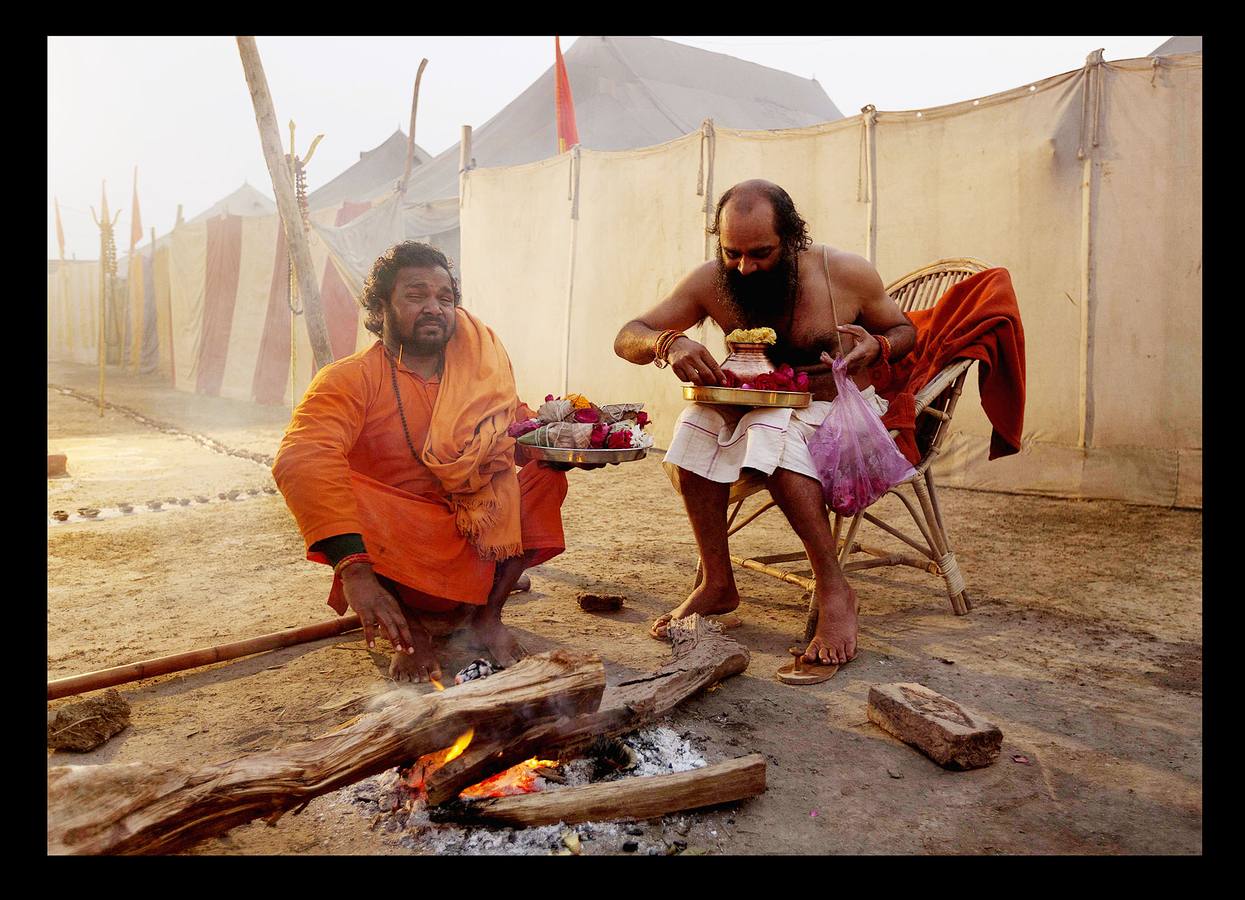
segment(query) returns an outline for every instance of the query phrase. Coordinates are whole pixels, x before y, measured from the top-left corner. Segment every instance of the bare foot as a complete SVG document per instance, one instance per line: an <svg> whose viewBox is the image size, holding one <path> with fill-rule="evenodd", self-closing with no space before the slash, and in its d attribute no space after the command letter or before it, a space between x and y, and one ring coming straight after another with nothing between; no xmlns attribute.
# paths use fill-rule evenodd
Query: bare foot
<svg viewBox="0 0 1245 900"><path fill-rule="evenodd" d="M845 590L830 591L821 594L819 585L816 595L820 607L815 635L804 653L803 660L810 663L833 664L844 664L856 656L856 646L858 627L856 595L853 588L845 585Z"/></svg>
<svg viewBox="0 0 1245 900"><path fill-rule="evenodd" d="M498 664L503 667L509 667L528 655L528 651L517 639L511 631L498 620L490 616L479 618L473 626L473 636L478 645L484 647Z"/></svg>
<svg viewBox="0 0 1245 900"><path fill-rule="evenodd" d="M428 631L412 617L408 616L408 624L412 638L414 652L410 654L400 651L393 654L389 674L396 682L422 682L432 680L442 681L442 674Z"/></svg>
<svg viewBox="0 0 1245 900"><path fill-rule="evenodd" d="M696 587L685 601L669 613L665 614L657 619L650 628L650 635L662 640L666 639L666 628L671 620L684 618L693 614L699 614L703 616L716 615L732 612L738 607L740 600L738 593L734 586L724 589L710 588L706 582Z"/></svg>

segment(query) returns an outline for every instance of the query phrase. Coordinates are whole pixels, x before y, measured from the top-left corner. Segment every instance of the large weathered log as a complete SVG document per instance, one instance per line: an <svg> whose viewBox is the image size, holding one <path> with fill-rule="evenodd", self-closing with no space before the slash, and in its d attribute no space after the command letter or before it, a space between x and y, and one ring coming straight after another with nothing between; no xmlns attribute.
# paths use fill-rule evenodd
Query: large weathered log
<svg viewBox="0 0 1245 900"><path fill-rule="evenodd" d="M676 812L731 802L757 796L765 791L766 764L761 753L747 756L684 772L655 776L628 778L617 781L479 801L469 801L445 810L455 821L473 824L492 824L519 827L537 826L562 822L569 824L592 821L643 820Z"/></svg>
<svg viewBox="0 0 1245 900"><path fill-rule="evenodd" d="M274 821L281 813L322 794L449 746L470 728L487 741L499 734L521 732L530 721L591 712L598 707L605 684L604 668L597 656L556 651L530 657L502 673L436 693L413 696L403 690L392 694L386 707L339 731L271 752L248 755L200 768L158 766L145 763L53 767L48 770L48 853L171 853L263 815Z"/></svg>
<svg viewBox="0 0 1245 900"><path fill-rule="evenodd" d="M590 745L597 737L622 735L661 717L680 703L707 687L747 669L749 654L744 646L723 634L718 626L697 615L670 622L674 659L656 671L606 688L598 709L590 714L532 724L526 731L485 740L476 739L465 753L430 775L425 786L430 806L443 803L456 797L460 791L533 756L549 758L558 753L567 758Z"/></svg>

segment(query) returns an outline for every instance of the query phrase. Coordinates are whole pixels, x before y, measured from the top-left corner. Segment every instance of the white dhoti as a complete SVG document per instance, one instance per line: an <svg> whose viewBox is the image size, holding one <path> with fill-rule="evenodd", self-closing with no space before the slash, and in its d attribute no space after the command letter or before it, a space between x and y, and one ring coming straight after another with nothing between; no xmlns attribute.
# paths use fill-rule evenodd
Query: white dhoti
<svg viewBox="0 0 1245 900"><path fill-rule="evenodd" d="M833 401L814 401L806 408L749 408L695 403L687 406L675 426L672 439L662 463L675 488L679 490L678 469L682 468L715 482L732 484L730 502L751 495L778 467L818 479L817 471L806 444L830 411ZM888 402L879 396L871 385L860 392L868 404L881 417L888 408Z"/></svg>

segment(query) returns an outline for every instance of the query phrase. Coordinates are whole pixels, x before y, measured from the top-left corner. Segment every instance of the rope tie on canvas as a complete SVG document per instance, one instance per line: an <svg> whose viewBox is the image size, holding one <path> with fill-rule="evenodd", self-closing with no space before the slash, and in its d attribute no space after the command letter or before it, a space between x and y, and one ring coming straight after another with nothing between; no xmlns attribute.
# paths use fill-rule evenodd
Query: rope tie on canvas
<svg viewBox="0 0 1245 900"><path fill-rule="evenodd" d="M872 103L861 108L861 125L858 164L857 202L869 202L871 190L867 176L869 164L869 149L868 132L871 126L876 122L877 110Z"/></svg>
<svg viewBox="0 0 1245 900"><path fill-rule="evenodd" d="M716 146L716 134L712 118L706 118L702 124L702 132L700 170L698 178L698 195L703 194L704 234L703 256L707 261L710 257L710 239L709 230L712 224L711 219L715 206L713 180L715 164Z"/></svg>
<svg viewBox="0 0 1245 900"><path fill-rule="evenodd" d="M953 596L957 595L965 590L965 583L957 562L954 553L948 553L937 560L938 565L947 582L949 594Z"/></svg>
<svg viewBox="0 0 1245 900"><path fill-rule="evenodd" d="M570 170L570 176L568 185L569 193L568 199L571 203L571 220L577 220L579 216L580 184L581 158L581 146L577 144L571 149Z"/></svg>
<svg viewBox="0 0 1245 900"><path fill-rule="evenodd" d="M1097 148L1099 142L1098 127L1101 100L1103 52L1100 48L1089 54L1083 69L1084 77L1082 89L1082 114L1077 159L1081 160L1085 159L1085 149L1087 133L1090 135L1091 147ZM1087 121L1091 91L1093 95L1093 117L1092 124Z"/></svg>

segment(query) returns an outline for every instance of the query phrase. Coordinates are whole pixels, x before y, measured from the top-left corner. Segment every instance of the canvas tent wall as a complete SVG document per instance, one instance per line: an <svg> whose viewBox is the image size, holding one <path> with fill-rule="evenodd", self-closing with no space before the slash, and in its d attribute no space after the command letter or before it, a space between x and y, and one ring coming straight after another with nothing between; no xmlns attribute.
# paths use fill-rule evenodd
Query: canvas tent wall
<svg viewBox="0 0 1245 900"><path fill-rule="evenodd" d="M727 56L655 38L594 36L578 38L564 53L573 93L577 125L582 147L605 151L638 149L673 139L696 129L706 117L728 128L769 129L806 126L842 118L841 113L818 82ZM472 167L484 168L532 163L555 155L557 147L554 114L554 75L552 66L501 111L473 131L471 145ZM456 264L459 260L459 237L456 199L459 191L460 147L457 143L420 168L410 179L402 213L406 220L401 234L410 239L424 239L446 252Z"/></svg>
<svg viewBox="0 0 1245 900"><path fill-rule="evenodd" d="M762 132L711 127L662 145L632 152L576 151L542 163L467 172L462 202L463 269L469 307L497 330L512 354L521 395L528 400L573 389L603 402L645 400L654 414L657 446L665 446L684 402L670 373L626 363L610 353L616 329L660 299L686 271L708 257L705 223L723 189L744 178L768 177L789 189L816 239L867 256L888 281L936 257L975 256L1011 271L1027 339L1028 388L1022 453L987 463L990 426L980 409L973 378L957 410L957 427L937 470L944 485L1195 507L1201 506L1201 54L1170 57L1158 68L1145 59L1093 64L1000 94L930 110L871 113L804 129ZM721 336L698 331L720 353Z"/></svg>

